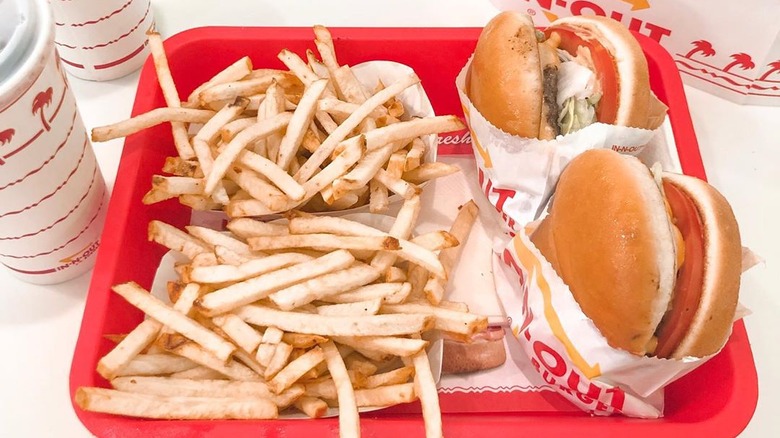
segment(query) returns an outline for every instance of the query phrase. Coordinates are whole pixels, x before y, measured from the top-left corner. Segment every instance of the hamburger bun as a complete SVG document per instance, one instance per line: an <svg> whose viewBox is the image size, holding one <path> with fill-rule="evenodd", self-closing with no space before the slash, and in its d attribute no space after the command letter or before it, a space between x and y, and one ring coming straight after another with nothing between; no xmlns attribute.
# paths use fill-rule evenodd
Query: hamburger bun
<svg viewBox="0 0 780 438"><path fill-rule="evenodd" d="M679 188L683 200L668 209L665 195L650 170L636 158L601 149L588 151L575 158L562 173L548 215L531 235L531 239L569 288L581 308L612 346L639 355L654 354L658 344L667 344L660 357L705 356L717 352L726 341L735 313L741 269L741 245L736 221L728 203L714 188L695 178L678 175L664 175L664 183ZM689 220L670 216L670 212L681 214L680 203L691 206L695 221L700 221L701 249L696 251L696 226L678 231L676 224Z"/></svg>

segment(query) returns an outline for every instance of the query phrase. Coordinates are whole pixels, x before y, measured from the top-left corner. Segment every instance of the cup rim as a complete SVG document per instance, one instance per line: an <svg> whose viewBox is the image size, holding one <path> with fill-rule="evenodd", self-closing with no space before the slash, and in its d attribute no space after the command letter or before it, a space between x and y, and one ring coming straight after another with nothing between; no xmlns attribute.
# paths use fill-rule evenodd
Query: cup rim
<svg viewBox="0 0 780 438"><path fill-rule="evenodd" d="M46 52L52 49L54 38L54 21L47 0L34 0L30 2L33 7L29 9L35 24L27 33L36 39L6 80L0 83L0 111L4 110L9 102L13 102L18 94L23 93L26 85L31 84L36 80L39 72L43 70L45 63L41 61L50 55Z"/></svg>

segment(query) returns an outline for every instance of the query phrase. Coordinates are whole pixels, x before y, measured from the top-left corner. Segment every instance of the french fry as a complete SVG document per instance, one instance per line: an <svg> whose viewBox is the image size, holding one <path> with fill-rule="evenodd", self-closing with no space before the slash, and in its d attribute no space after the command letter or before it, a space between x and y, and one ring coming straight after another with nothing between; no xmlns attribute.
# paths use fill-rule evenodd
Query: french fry
<svg viewBox="0 0 780 438"><path fill-rule="evenodd" d="M181 107L181 102L175 84L172 78L166 55L164 50L161 36L155 32L149 32L147 35L148 42L158 80L167 106L174 108ZM186 125L183 122L171 122L174 144L180 157L184 159L190 159L195 158L195 153L190 143Z"/></svg>
<svg viewBox="0 0 780 438"><path fill-rule="evenodd" d="M360 389L354 391L356 402L359 407L383 407L412 402L417 399L414 388L414 384L410 383L403 383L394 385L382 386L369 389ZM341 403L339 407L341 410Z"/></svg>
<svg viewBox="0 0 780 438"><path fill-rule="evenodd" d="M435 162L431 163L424 163L413 169L404 173L402 179L412 184L420 184L429 180L449 175L458 172L460 168L439 162Z"/></svg>
<svg viewBox="0 0 780 438"><path fill-rule="evenodd" d="M154 175L152 178L153 191L155 189L168 194L172 197L186 194L203 195L203 183L202 179L189 177L166 176Z"/></svg>
<svg viewBox="0 0 780 438"><path fill-rule="evenodd" d="M231 359L224 362L196 343L188 340L178 335L165 335L162 337L166 350L172 353L186 358L200 365L207 367L220 373L234 380L249 381L261 380L262 378L249 368Z"/></svg>
<svg viewBox="0 0 780 438"><path fill-rule="evenodd" d="M282 192L255 172L240 165L232 165L226 173L226 176L235 182L255 200L259 201L266 205L269 209L276 211L280 211L286 208L290 201Z"/></svg>
<svg viewBox="0 0 780 438"><path fill-rule="evenodd" d="M419 187L391 174L383 169L379 168L376 172L373 177L379 182L386 186L390 190L404 198L408 199L419 194ZM349 184L353 184L352 180L344 179L340 181L347 181L347 188Z"/></svg>
<svg viewBox="0 0 780 438"><path fill-rule="evenodd" d="M393 282L397 282L401 283L405 282L407 278L406 273L403 269L394 266L390 267L385 275L385 281L389 283Z"/></svg>
<svg viewBox="0 0 780 438"><path fill-rule="evenodd" d="M219 133L221 141L224 143L228 143L240 132L256 124L257 120L251 117L242 117L234 120L226 124L221 128Z"/></svg>
<svg viewBox="0 0 780 438"><path fill-rule="evenodd" d="M305 192L304 188L281 168L277 164L262 156L248 151L242 151L238 158L239 162L244 166L264 176L289 197L292 201L300 201L305 197Z"/></svg>
<svg viewBox="0 0 780 438"><path fill-rule="evenodd" d="M211 172L206 176L205 191L206 194L211 194L219 181L225 174L241 152L244 149L253 141L266 137L276 131L285 127L290 121L292 116L288 113L282 113L274 117L254 124L238 133L224 148L220 153L215 160Z"/></svg>
<svg viewBox="0 0 780 438"><path fill-rule="evenodd" d="M170 374L169 377L179 379L209 380L225 380L228 378L220 373L207 367L200 365L190 369Z"/></svg>
<svg viewBox="0 0 780 438"><path fill-rule="evenodd" d="M211 247L221 246L242 255L248 256L263 255L261 254L253 253L249 248L247 244L227 234L205 227L189 225L185 227L186 231L192 236L196 237Z"/></svg>
<svg viewBox="0 0 780 438"><path fill-rule="evenodd" d="M374 179L369 182L370 196L370 211L373 213L378 213L387 210L389 206L389 200L387 188L385 186Z"/></svg>
<svg viewBox="0 0 780 438"><path fill-rule="evenodd" d="M376 315L381 307L382 301L380 297L372 300L321 306L317 307L317 313L321 315L334 316L357 316Z"/></svg>
<svg viewBox="0 0 780 438"><path fill-rule="evenodd" d="M327 338L321 336L304 334L296 333L284 333L282 340L286 343L290 344L295 348L306 349L310 348L315 345L323 343L327 341Z"/></svg>
<svg viewBox="0 0 780 438"><path fill-rule="evenodd" d="M227 313L215 317L211 320L215 325L223 330L234 343L248 353L253 353L261 343L262 339L261 335L253 328L247 324L240 318L233 314Z"/></svg>
<svg viewBox="0 0 780 438"><path fill-rule="evenodd" d="M264 374L265 379L271 379L281 370L282 370L287 363L290 356L293 351L293 347L285 343L281 342L276 344L266 344L271 346L268 350L273 352L268 361L268 365ZM262 359L258 358L258 362ZM261 352L258 349L258 354Z"/></svg>
<svg viewBox="0 0 780 438"><path fill-rule="evenodd" d="M160 221L154 220L149 222L148 231L148 237L150 241L154 241L170 249L180 252L189 258L192 259L199 254L205 252L209 252L209 248L205 243L194 237L172 226Z"/></svg>
<svg viewBox="0 0 780 438"><path fill-rule="evenodd" d="M113 124L94 128L92 131L92 141L97 142L104 142L113 139L127 136L145 129L167 122L205 123L211 119L214 115L214 111L197 109L174 107L166 107L164 108L157 108L129 119Z"/></svg>
<svg viewBox="0 0 780 438"><path fill-rule="evenodd" d="M274 82L266 92L266 99L262 111L258 111L257 118L258 121L265 119L271 118L285 111L286 100L283 90ZM266 158L275 163L278 158L279 147L283 136L279 133L273 133L264 140L266 151ZM259 144L254 153L259 153Z"/></svg>
<svg viewBox="0 0 780 438"><path fill-rule="evenodd" d="M423 340L385 336L342 336L332 338L335 342L359 349L380 352L402 357L409 357L426 348L429 342Z"/></svg>
<svg viewBox="0 0 780 438"><path fill-rule="evenodd" d="M450 230L450 234L464 244L477 217L478 213L478 208L473 200L462 206ZM424 293L427 300L433 304L438 304L442 299L444 294L446 283L439 278L432 277L427 280L424 289ZM442 250L439 256L442 266L446 272L451 271L457 260L464 245L462 244L456 247Z"/></svg>
<svg viewBox="0 0 780 438"><path fill-rule="evenodd" d="M426 437L443 437L441 413L436 383L433 377L428 357L424 351L419 351L409 361L414 367L415 372L414 377L414 389L416 396L420 399L425 427L426 433Z"/></svg>
<svg viewBox="0 0 780 438"><path fill-rule="evenodd" d="M339 406L339 420L340 436L343 438L356 437L360 437L359 417L355 395L346 367L342 358L333 342L329 341L321 345L328 370L333 379L336 389Z"/></svg>
<svg viewBox="0 0 780 438"><path fill-rule="evenodd" d="M425 146L421 139L418 137L412 140L411 146L406 156L406 159L404 167L404 171L407 172L415 169L421 165L422 160L425 150Z"/></svg>
<svg viewBox="0 0 780 438"><path fill-rule="evenodd" d="M487 328L487 318L483 316L446 309L424 304L419 304L407 303L405 304L387 304L382 306L379 312L386 313L399 313L426 314L435 316L436 320L435 327L438 330L467 335L472 335Z"/></svg>
<svg viewBox="0 0 780 438"><path fill-rule="evenodd" d="M415 196L405 200L401 208L398 213L389 233L393 237L405 239L411 236L412 230L417 221L421 207L420 196ZM380 252L371 260L371 265L382 272L385 272L395 261L397 257L393 252Z"/></svg>
<svg viewBox="0 0 780 438"><path fill-rule="evenodd" d="M430 251L437 251L458 246L459 242L456 238L446 231L439 230L417 236L411 240L411 242L424 248Z"/></svg>
<svg viewBox="0 0 780 438"><path fill-rule="evenodd" d="M278 417L278 409L270 400L256 398L229 398L162 396L131 393L101 388L82 388L77 389L75 396L76 403L82 410L136 417L163 419L191 419L195 420L212 419L269 419Z"/></svg>
<svg viewBox="0 0 780 438"><path fill-rule="evenodd" d="M162 169L163 172L171 174L175 176L182 176L187 177L202 178L203 174L197 162L185 160L180 157L166 157L165 163Z"/></svg>
<svg viewBox="0 0 780 438"><path fill-rule="evenodd" d="M404 302L411 292L411 283L378 283L357 288L347 292L321 298L322 301L334 303L350 303L370 300L378 298L385 303L391 303L395 304Z"/></svg>
<svg viewBox="0 0 780 438"><path fill-rule="evenodd" d="M278 394L291 386L307 372L325 360L325 355L319 346L315 346L299 357L291 361L268 382L269 386L274 393Z"/></svg>
<svg viewBox="0 0 780 438"><path fill-rule="evenodd" d="M327 316L297 312L286 312L259 305L246 305L235 310L235 314L251 324L259 326L274 326L286 331L325 336L389 336L411 334L425 331L433 327L434 319L432 315L416 315L410 314L343 317Z"/></svg>
<svg viewBox="0 0 780 438"><path fill-rule="evenodd" d="M356 259L346 250L337 250L322 257L258 276L213 292L202 297L195 303L201 312L208 316L212 316L232 310L238 307L261 299L282 288L326 273L345 268L351 264ZM262 326L275 325L273 324L262 324Z"/></svg>
<svg viewBox="0 0 780 438"><path fill-rule="evenodd" d="M280 253L257 259L251 259L237 266L223 265L193 268L189 275L191 280L200 283L214 284L241 281L290 266L312 260L314 258L307 255L298 253Z"/></svg>
<svg viewBox="0 0 780 438"><path fill-rule="evenodd" d="M328 81L318 79L308 86L289 123L286 134L282 139L279 149L277 161L278 166L284 170L288 169L299 148L306 130L312 121L317 104L317 101L325 90Z"/></svg>
<svg viewBox="0 0 780 438"><path fill-rule="evenodd" d="M309 180L315 171L335 149L338 144L342 141L370 114L387 100L409 87L419 82L419 78L415 75L411 75L400 80L368 99L361 105L331 134L326 139L295 175L295 179L300 182Z"/></svg>
<svg viewBox="0 0 780 438"><path fill-rule="evenodd" d="M155 340L163 325L152 319L147 319L137 326L114 347L108 354L101 358L97 365L97 370L100 375L109 380L114 377Z"/></svg>
<svg viewBox="0 0 780 438"><path fill-rule="evenodd" d="M250 246L253 250L274 250L292 248L303 248L307 247L320 248L336 248L362 250L394 250L399 249L399 244L397 239L387 236L343 236L328 234L300 234L292 235L278 236L274 237L266 236L252 237L247 239Z"/></svg>
<svg viewBox="0 0 780 438"><path fill-rule="evenodd" d="M242 79L251 73L252 69L252 64L251 59L247 56L241 58L223 70L218 73L206 82L197 87L188 97L187 101L188 105L198 105L198 97L202 91L215 85L237 81Z"/></svg>
<svg viewBox="0 0 780 438"><path fill-rule="evenodd" d="M290 234L287 225L269 223L247 218L239 218L229 221L226 227L234 234L244 239L252 237Z"/></svg>
<svg viewBox="0 0 780 438"><path fill-rule="evenodd" d="M203 107L213 102L232 100L240 96L251 96L256 94L263 93L275 82L279 83L283 87L295 87L296 83L300 83L295 76L283 71L274 72L274 73L256 77L249 76L242 80L214 85L201 91L198 96L199 102Z"/></svg>
<svg viewBox="0 0 780 438"><path fill-rule="evenodd" d="M357 264L346 269L326 274L322 276L313 278L277 291L269 296L270 300L282 310L291 310L326 296L340 293L375 281L381 274L369 265Z"/></svg>
<svg viewBox="0 0 780 438"><path fill-rule="evenodd" d="M320 399L315 397L303 396L296 400L294 404L296 408L311 418L321 418L327 413L328 407L327 403Z"/></svg>
<svg viewBox="0 0 780 438"><path fill-rule="evenodd" d="M115 375L119 376L130 375L128 376L156 375L176 373L192 369L199 365L186 358L170 354L139 354L132 359L127 365L119 370Z"/></svg>
<svg viewBox="0 0 780 438"><path fill-rule="evenodd" d="M367 376L364 385L364 389L369 389L384 386L405 383L415 374L415 369L412 365L399 368L383 373ZM425 354L424 352L420 354Z"/></svg>
<svg viewBox="0 0 780 438"><path fill-rule="evenodd" d="M214 355L218 359L223 362L227 361L235 349L234 346L185 315L169 307L135 283L131 282L113 286L113 290L131 304L148 314L152 318L178 332L201 345Z"/></svg>

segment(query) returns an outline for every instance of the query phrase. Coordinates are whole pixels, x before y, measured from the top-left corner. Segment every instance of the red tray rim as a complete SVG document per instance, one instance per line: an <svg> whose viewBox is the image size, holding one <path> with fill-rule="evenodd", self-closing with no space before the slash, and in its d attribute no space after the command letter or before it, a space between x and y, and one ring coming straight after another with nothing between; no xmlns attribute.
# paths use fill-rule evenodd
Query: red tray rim
<svg viewBox="0 0 780 438"><path fill-rule="evenodd" d="M739 366L733 375L735 392L721 410L704 421L689 423L678 423L665 420L642 420L619 417L594 418L583 414L530 414L526 415L476 414L444 414L445 433L449 436L468 436L479 430L507 431L513 428L526 433L580 433L587 431L604 433L607 426L611 434L629 432L638 436L655 435L660 432L680 435L692 432L736 436L749 422L755 410L758 397L757 373L743 321L737 321L728 344L742 359L749 359L748 366ZM70 394L72 403L76 388L92 383L87 375L94 375L94 364L89 362L90 370L83 369L85 338L101 325L106 316L100 313L96 319L91 310L104 308L109 294L111 274L118 264L119 241L127 222L127 206L131 205L130 193L138 167L138 158L133 156L133 148L124 147L110 204L107 224L93 273L70 373ZM337 434L337 419L310 421L286 420L262 421L185 421L146 420L85 412L73 403L73 407L80 421L92 432L100 435L145 436L150 432L165 436L249 433L264 436L283 436L299 424L298 432L313 433L326 431ZM670 54L654 40L635 33L645 53L662 67L658 73L667 93L659 97L669 105L669 116L683 173L707 180L681 79ZM420 39L422 35L433 40L475 40L482 28L443 27L429 28L391 27L331 27L331 31L336 38L369 38L379 36L386 40ZM166 51L172 52L188 44L242 32L255 32L279 40L302 37L310 38L310 27L248 27L211 26L188 29L165 40ZM371 435L391 425L394 435L421 433L421 418L374 418L363 415L361 419L361 429ZM151 97L141 92L150 83L157 83L151 60L147 59L141 74L132 113L136 115L150 108Z"/></svg>

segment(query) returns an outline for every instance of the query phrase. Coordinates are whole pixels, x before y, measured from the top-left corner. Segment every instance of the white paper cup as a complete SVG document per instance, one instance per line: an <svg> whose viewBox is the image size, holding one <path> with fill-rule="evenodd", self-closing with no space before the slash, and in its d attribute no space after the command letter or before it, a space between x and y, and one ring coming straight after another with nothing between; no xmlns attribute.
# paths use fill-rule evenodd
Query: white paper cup
<svg viewBox="0 0 780 438"><path fill-rule="evenodd" d="M154 26L154 20L149 0L109 0L93 1L77 0L63 1L58 0L50 2L55 18L56 44L66 69L70 74L83 79L98 81L110 80L124 76L140 68L149 53L146 47L146 32Z"/></svg>
<svg viewBox="0 0 780 438"><path fill-rule="evenodd" d="M46 0L19 3L23 18L16 30L19 37L10 40L22 43L5 47L11 55L0 60L0 126L0 262L25 282L48 284L68 280L90 269L93 264L107 203L105 185L64 73L60 68L54 44L54 26Z"/></svg>

